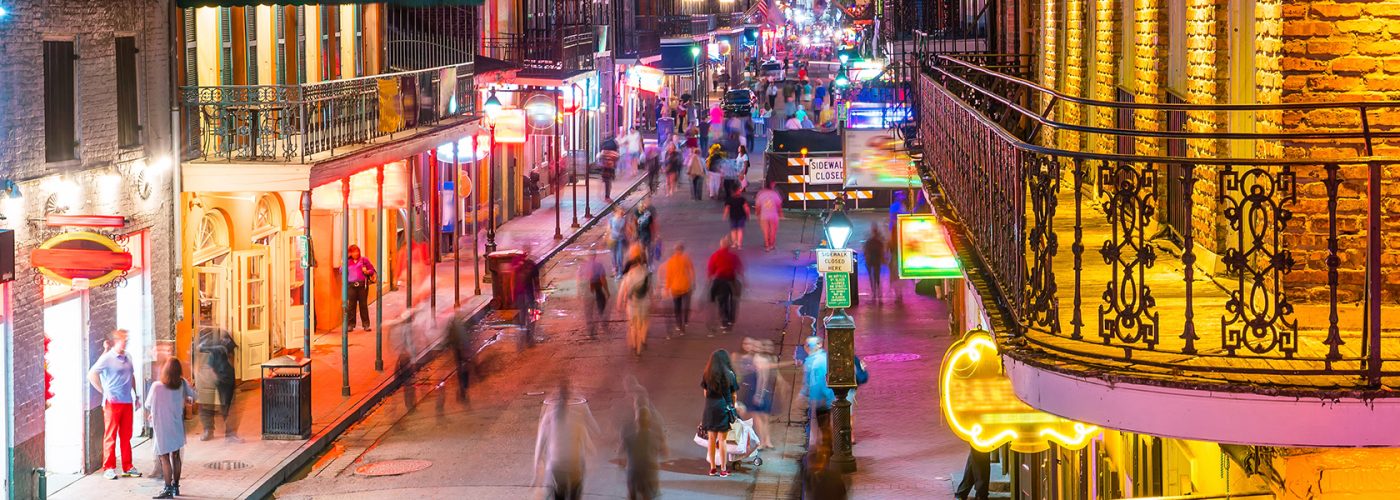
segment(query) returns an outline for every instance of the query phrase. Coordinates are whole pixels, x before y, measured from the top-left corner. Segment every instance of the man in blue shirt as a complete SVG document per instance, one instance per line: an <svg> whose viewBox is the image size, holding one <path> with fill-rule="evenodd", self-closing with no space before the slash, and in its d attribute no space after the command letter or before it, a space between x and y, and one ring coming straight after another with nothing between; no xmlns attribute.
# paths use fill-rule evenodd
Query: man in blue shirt
<svg viewBox="0 0 1400 500"><path fill-rule="evenodd" d="M88 372L88 381L102 395L104 416L104 477L116 480L119 476L116 467L116 448L120 445L122 466L120 475L126 477L141 477L140 473L132 464L131 440L133 420L133 409L139 400L135 387L133 364L125 352L128 336L128 331L119 329L113 331L105 341L105 350Z"/></svg>
<svg viewBox="0 0 1400 500"><path fill-rule="evenodd" d="M830 413L831 405L835 398L834 392L827 384L827 354L823 347L821 339L816 336L812 336L807 339L806 346L806 357L801 361L804 372L804 381L809 411L808 435L810 440L811 427L814 423L821 429L821 445L823 450L830 450L831 440Z"/></svg>

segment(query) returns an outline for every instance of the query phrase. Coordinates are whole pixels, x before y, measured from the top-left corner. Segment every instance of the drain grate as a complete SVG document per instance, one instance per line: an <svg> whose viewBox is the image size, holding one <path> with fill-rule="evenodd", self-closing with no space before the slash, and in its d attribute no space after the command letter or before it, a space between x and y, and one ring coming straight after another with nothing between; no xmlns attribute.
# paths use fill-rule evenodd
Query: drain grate
<svg viewBox="0 0 1400 500"><path fill-rule="evenodd" d="M863 361L875 363L894 363L914 361L919 359L923 356L913 353L886 353L866 356L861 357Z"/></svg>
<svg viewBox="0 0 1400 500"><path fill-rule="evenodd" d="M401 459L397 460L389 460L369 463L356 468L355 474L366 476L387 476L400 475L423 470L431 466L432 462L425 460Z"/></svg>
<svg viewBox="0 0 1400 500"><path fill-rule="evenodd" d="M204 464L207 468L215 470L227 471L240 470L249 468L251 464L235 460L221 460L219 461L211 462Z"/></svg>

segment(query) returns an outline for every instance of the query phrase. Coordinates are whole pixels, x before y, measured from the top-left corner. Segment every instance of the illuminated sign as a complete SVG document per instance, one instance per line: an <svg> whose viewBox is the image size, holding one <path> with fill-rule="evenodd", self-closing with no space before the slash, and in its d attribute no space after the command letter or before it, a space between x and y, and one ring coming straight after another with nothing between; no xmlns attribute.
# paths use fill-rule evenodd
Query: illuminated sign
<svg viewBox="0 0 1400 500"><path fill-rule="evenodd" d="M499 144L522 144L526 142L527 132L525 111L521 109L502 109L495 118L495 142Z"/></svg>
<svg viewBox="0 0 1400 500"><path fill-rule="evenodd" d="M351 209L376 209L378 205L379 186L377 180L378 175L377 168L368 168L351 175L350 182L349 205ZM388 208L405 208L408 204L407 162L403 161L384 164L384 182L383 186L384 206ZM314 208L339 210L344 202L341 182L336 181L312 188L312 203Z"/></svg>
<svg viewBox="0 0 1400 500"><path fill-rule="evenodd" d="M132 268L133 264L132 255L107 236L90 232L66 232L53 237L43 243L31 253L31 265L53 281L63 285L83 288L102 285L110 282Z"/></svg>
<svg viewBox="0 0 1400 500"><path fill-rule="evenodd" d="M921 278L962 278L960 264L949 241L946 230L934 214L902 214L897 217L896 229L899 275L900 279Z"/></svg>
<svg viewBox="0 0 1400 500"><path fill-rule="evenodd" d="M1031 453L1047 449L1051 441L1070 450L1081 449L1101 431L1098 427L1069 420L1037 410L1019 400L1014 394L1010 379L1005 376L997 347L990 332L983 330L972 330L951 346L943 361L940 372L940 404L947 422L955 434L979 451L989 452L1009 443L1013 451Z"/></svg>
<svg viewBox="0 0 1400 500"><path fill-rule="evenodd" d="M641 90L655 93L660 91L664 84L664 72L658 69L646 66L634 66L628 70L628 84Z"/></svg>

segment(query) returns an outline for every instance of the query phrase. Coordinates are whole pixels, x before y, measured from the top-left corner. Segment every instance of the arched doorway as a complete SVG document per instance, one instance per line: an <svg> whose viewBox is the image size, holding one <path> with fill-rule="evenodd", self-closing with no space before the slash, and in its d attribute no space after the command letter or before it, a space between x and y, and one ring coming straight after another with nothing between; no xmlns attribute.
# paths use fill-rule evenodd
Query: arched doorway
<svg viewBox="0 0 1400 500"><path fill-rule="evenodd" d="M274 192L260 196L256 204L250 237L254 249L264 251L269 263L267 276L270 284L269 307L269 333L270 353L276 353L287 348L298 348L302 346L304 334L302 322L305 309L303 303L302 288L305 282L297 240L302 231L299 224L289 224L288 216L299 216L296 212L288 213L281 197Z"/></svg>

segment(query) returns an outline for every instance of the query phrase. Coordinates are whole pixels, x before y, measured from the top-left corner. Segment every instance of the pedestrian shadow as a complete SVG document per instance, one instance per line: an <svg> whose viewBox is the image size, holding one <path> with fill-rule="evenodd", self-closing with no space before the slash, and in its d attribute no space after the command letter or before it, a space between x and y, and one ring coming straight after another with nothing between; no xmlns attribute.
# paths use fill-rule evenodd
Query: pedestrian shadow
<svg viewBox="0 0 1400 500"><path fill-rule="evenodd" d="M677 458L663 461L660 468L662 471L671 472L682 474L688 474L703 475L707 474L710 466L706 460L695 458Z"/></svg>

